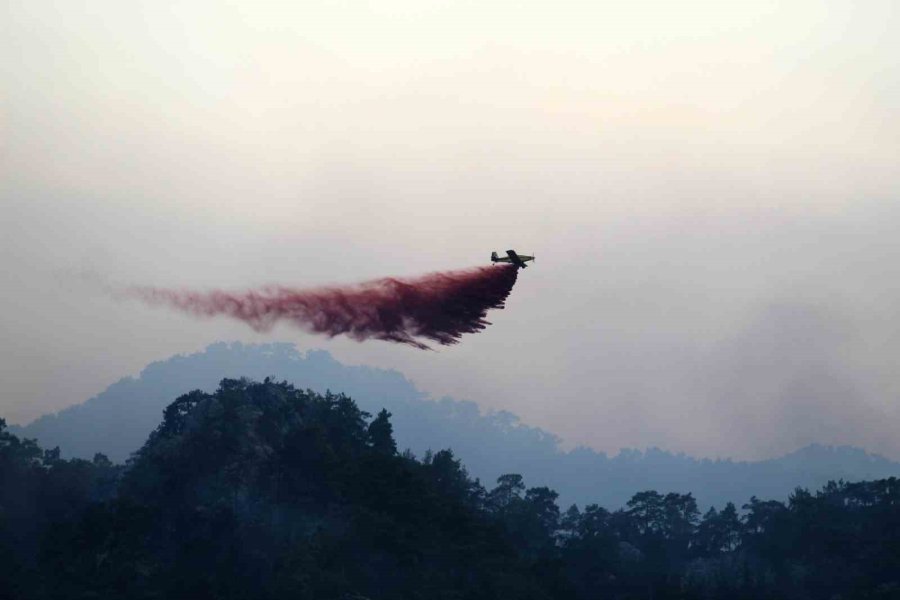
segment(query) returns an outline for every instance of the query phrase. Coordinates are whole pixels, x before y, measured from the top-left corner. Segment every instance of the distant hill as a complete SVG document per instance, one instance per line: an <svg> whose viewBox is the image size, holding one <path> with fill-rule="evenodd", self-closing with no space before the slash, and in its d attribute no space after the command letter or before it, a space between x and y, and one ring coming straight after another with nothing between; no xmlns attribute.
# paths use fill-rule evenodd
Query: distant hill
<svg viewBox="0 0 900 600"><path fill-rule="evenodd" d="M777 459L754 462L698 459L653 448L645 451L625 450L611 457L584 447L564 452L556 435L525 425L509 411L482 413L476 403L445 398L432 401L401 374L393 371L341 364L324 351L298 352L292 344L253 345L216 343L200 353L176 356L147 366L137 378L124 378L86 402L38 419L24 427L9 427L14 435L37 439L43 447L59 446L63 456L91 458L97 451L122 462L145 442L170 400L190 390L214 391L222 378L246 377L261 380L268 376L319 392L330 390L349 394L362 409L375 414L383 407L390 411L399 448L409 448L420 456L429 449L451 448L474 475L491 485L502 473L518 472L532 485L546 485L560 492L561 504L597 502L609 508L621 507L636 491L654 489L663 492L693 492L701 506L721 506L730 500L739 505L752 496L784 500L795 487L819 488L830 480L861 481L900 475L900 464L857 448L812 445Z"/></svg>

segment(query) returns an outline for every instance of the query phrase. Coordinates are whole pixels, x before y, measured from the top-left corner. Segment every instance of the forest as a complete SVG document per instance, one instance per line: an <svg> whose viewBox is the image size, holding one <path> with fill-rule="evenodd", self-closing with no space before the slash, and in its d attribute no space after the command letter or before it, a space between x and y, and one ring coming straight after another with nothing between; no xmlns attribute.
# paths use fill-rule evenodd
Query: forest
<svg viewBox="0 0 900 600"><path fill-rule="evenodd" d="M900 598L900 480L893 478L860 482L831 482L819 490L796 489L786 502L750 497L741 507L731 503L701 513L694 495L637 490L624 507L611 511L596 504L559 508L557 492L547 487L528 487L520 474L508 473L489 483L473 479L449 448L416 455L397 448L389 411L367 414L347 395L306 391L275 380L224 379L214 393L190 392L172 402L145 444L121 465L98 453L92 460L61 458L59 448L47 449L11 433L0 419L0 598L371 599L731 599Z"/></svg>

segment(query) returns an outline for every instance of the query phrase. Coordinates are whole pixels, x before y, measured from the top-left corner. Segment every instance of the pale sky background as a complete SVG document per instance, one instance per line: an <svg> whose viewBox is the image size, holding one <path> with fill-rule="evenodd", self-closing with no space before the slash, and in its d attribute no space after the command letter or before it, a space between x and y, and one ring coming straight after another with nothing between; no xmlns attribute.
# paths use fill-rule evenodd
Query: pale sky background
<svg viewBox="0 0 900 600"><path fill-rule="evenodd" d="M853 444L900 460L900 61L900 5L895 0L689 1L574 2L570 1L182 2L9 0L0 12L0 284L0 415L18 424L85 399L149 363L220 340L293 341L302 349L322 347L344 362L399 369L431 395L475 400L486 409L506 409L575 443L607 451L653 445L700 456L769 457L812 443ZM128 283L241 289L267 283L308 286L471 266L510 246L539 257L521 276L505 311L492 313L493 327L433 353L383 343L320 339L286 327L262 335L223 319L197 321L173 312L110 300L77 277L81 271Z"/></svg>

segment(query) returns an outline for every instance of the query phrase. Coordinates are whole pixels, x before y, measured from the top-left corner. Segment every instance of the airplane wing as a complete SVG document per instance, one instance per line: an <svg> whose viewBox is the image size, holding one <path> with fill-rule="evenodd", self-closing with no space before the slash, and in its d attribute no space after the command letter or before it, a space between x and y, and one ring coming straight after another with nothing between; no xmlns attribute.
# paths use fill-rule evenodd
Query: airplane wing
<svg viewBox="0 0 900 600"><path fill-rule="evenodd" d="M492 252L491 257L492 262L497 263L497 262L510 263L519 268L525 268L526 266L525 262L534 260L534 256L520 256L513 250L506 250L506 256L501 258L497 252Z"/></svg>
<svg viewBox="0 0 900 600"><path fill-rule="evenodd" d="M527 266L525 263L518 255L514 250L507 250L506 253L508 257L510 262L519 268L524 268Z"/></svg>

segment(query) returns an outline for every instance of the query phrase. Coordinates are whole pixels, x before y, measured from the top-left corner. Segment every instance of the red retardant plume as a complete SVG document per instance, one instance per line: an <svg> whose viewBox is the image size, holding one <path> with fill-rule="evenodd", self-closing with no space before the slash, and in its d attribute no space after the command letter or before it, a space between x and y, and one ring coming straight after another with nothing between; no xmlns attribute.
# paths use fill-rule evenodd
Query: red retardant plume
<svg viewBox="0 0 900 600"><path fill-rule="evenodd" d="M326 287L306 290L272 286L239 293L220 291L203 292L145 287L127 288L125 295L137 298L149 304L165 305L196 316L226 315L245 322L258 332L267 330L280 321L287 321L309 332L325 334L331 337L343 334L359 341L377 339L410 345L420 349L430 349L421 339L449 345L458 343L463 334L479 332L490 324L485 318L488 310L502 308L517 279L517 267L510 265L480 267L464 270L434 273L413 279L386 278L351 286Z"/></svg>

